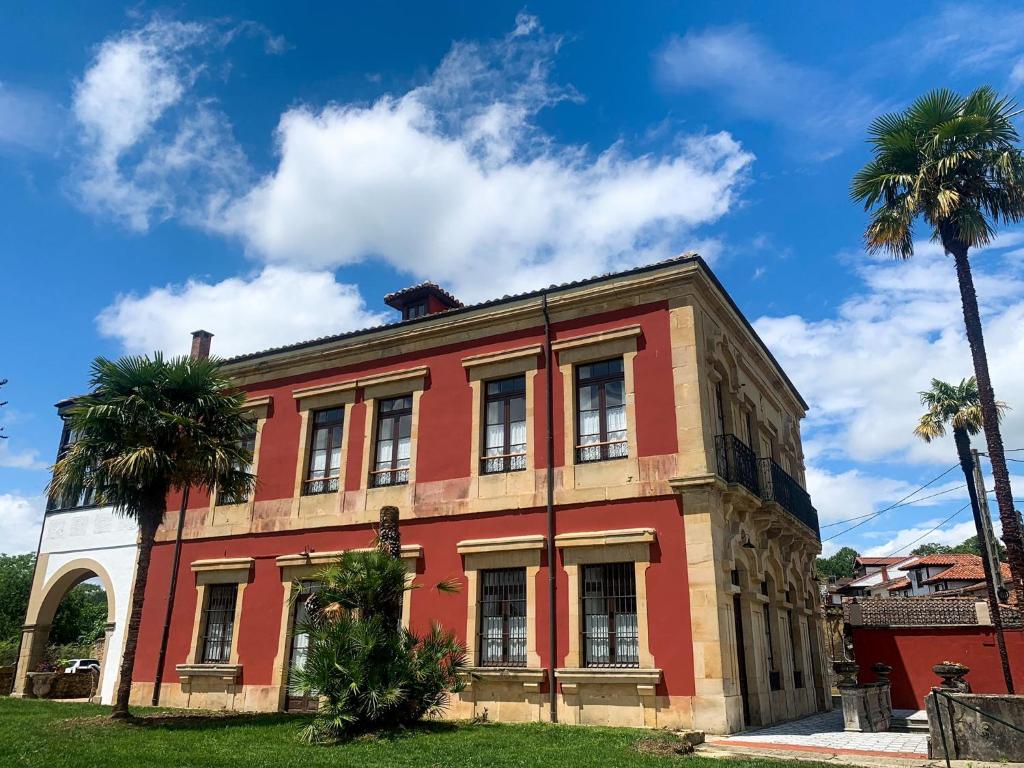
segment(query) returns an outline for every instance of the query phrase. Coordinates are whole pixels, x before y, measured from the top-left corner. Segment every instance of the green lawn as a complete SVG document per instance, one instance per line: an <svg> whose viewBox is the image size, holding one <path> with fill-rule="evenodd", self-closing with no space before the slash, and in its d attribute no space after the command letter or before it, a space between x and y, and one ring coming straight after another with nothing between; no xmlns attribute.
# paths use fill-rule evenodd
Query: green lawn
<svg viewBox="0 0 1024 768"><path fill-rule="evenodd" d="M185 716L179 712L157 721L158 713L141 711L146 716L130 723L114 723L103 718L109 708L89 705L0 698L0 767L33 766L53 768L201 766L206 767L274 768L330 766L334 767L385 768L389 766L508 766L570 768L581 766L665 766L686 764L688 768L723 768L723 761L697 757L661 756L637 751L636 742L645 739L669 739L671 735L623 729L539 725L461 724L431 724L397 735L359 739L340 746L322 747L305 745L296 738L303 719L281 715ZM769 764L777 768L785 763L751 760L728 761L729 768L749 768Z"/></svg>

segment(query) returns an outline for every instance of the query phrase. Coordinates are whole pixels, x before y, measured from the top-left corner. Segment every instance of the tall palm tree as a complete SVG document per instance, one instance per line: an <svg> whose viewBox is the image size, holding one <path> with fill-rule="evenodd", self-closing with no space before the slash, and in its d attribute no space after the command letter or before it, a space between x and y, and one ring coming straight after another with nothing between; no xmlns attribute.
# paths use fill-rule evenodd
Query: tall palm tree
<svg viewBox="0 0 1024 768"><path fill-rule="evenodd" d="M163 521L169 491L193 486L234 496L251 491L255 480L247 469L253 457L243 446L243 438L251 427L244 406L245 397L220 373L219 362L210 359L176 358L166 360L158 353L154 357L134 356L113 361L98 357L92 364L89 393L77 399L65 416L74 440L55 464L49 490L55 498L78 498L84 491L93 493L96 503L113 506L115 512L134 519L139 525L139 544L134 585L113 717L127 717L136 648L150 559L157 530Z"/></svg>
<svg viewBox="0 0 1024 768"><path fill-rule="evenodd" d="M993 572L1000 564L991 562L981 515L981 509L974 482L974 461L971 451L970 437L979 433L983 427L982 409L975 377L969 377L956 385L932 378L930 389L920 393L921 403L927 408L914 431L917 436L928 442L945 435L947 426L951 426L960 464L965 477L978 536L985 577L990 610L995 627L1005 682L1009 693L1014 693L1014 686L1002 629L1001 611L994 585ZM996 401L997 420L1006 407L1004 403Z"/></svg>
<svg viewBox="0 0 1024 768"><path fill-rule="evenodd" d="M1012 580L1019 599L1024 603L1024 544L1019 516L1015 510L999 425L998 410L989 372L976 294L968 256L969 250L991 243L998 224L1018 222L1024 217L1024 164L1014 120L1021 112L1011 99L999 96L991 87L980 87L965 97L943 88L919 97L906 111L877 117L868 130L874 158L853 177L850 195L872 213L864 236L869 252L887 251L900 260L913 256L913 223L921 216L955 264L981 408L981 413Z"/></svg>

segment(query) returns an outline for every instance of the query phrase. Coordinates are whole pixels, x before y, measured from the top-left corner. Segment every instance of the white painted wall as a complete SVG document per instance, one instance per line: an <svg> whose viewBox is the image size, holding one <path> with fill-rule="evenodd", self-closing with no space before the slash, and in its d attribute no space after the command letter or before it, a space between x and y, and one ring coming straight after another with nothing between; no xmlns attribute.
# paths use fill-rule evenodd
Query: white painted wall
<svg viewBox="0 0 1024 768"><path fill-rule="evenodd" d="M106 657L100 689L103 704L112 703L124 642L124 633L127 626L130 598L137 555L137 526L134 521L114 514L110 508L93 508L47 514L45 519L40 551L49 555L44 580L44 591L53 577L66 563L83 558L93 560L106 570L113 584L115 615L110 619L115 625L109 644L105 651Z"/></svg>

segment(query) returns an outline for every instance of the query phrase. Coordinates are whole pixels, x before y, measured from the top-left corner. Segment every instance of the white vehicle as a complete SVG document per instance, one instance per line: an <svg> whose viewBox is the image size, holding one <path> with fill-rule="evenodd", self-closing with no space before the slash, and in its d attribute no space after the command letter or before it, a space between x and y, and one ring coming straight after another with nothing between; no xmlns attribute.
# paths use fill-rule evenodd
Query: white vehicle
<svg viewBox="0 0 1024 768"><path fill-rule="evenodd" d="M100 662L96 659L71 659L68 665L63 672L70 674L92 670L98 672L100 668Z"/></svg>

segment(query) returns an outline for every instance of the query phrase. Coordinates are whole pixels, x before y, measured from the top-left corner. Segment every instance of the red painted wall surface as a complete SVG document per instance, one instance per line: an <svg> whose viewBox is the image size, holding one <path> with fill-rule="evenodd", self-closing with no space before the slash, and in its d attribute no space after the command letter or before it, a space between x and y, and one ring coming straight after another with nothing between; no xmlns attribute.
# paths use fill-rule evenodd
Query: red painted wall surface
<svg viewBox="0 0 1024 768"><path fill-rule="evenodd" d="M467 373L461 362L467 355L494 352L543 342L543 327L461 344L397 356L380 361L286 378L247 388L252 396L274 396L261 436L258 478L255 498L258 502L292 497L299 446L300 416L292 391L297 388L343 381L363 376L422 365L430 365L430 378L420 401L419 432L416 448L416 480L424 482L462 478L470 476L472 396ZM556 340L629 325L640 325L643 331L634 363L638 451L641 456L675 453L676 439L668 304L660 302L555 324L552 331ZM365 405L358 402L346 408L345 439L348 443L346 489L359 489L369 468L362 466L362 445L368 430ZM546 424L544 360L540 360L534 391L534 424L535 456L540 467L546 455ZM553 371L555 466L564 465L563 446L564 405L561 376L557 368ZM208 495L193 489L188 508L200 512L209 505ZM173 494L168 500L168 509L177 511L181 496Z"/></svg>
<svg viewBox="0 0 1024 768"><path fill-rule="evenodd" d="M931 670L934 665L944 661L964 663L971 671L966 677L975 693L1006 693L994 632L991 627L939 627L855 628L853 632L854 656L860 666L860 683L873 682L876 676L869 670L873 664L880 661L892 666L892 699L894 708L922 709L925 697L941 679ZM1004 630L1016 692L1024 691L1024 629Z"/></svg>
<svg viewBox="0 0 1024 768"><path fill-rule="evenodd" d="M164 676L167 682L176 682L175 665L186 660L193 632L197 592L189 563L200 558L255 557L254 574L244 593L240 626L236 628L243 684L274 684L273 663L278 647L284 592L275 557L304 550L325 551L362 547L370 544L373 531L367 527L332 529L190 541L184 542ZM652 562L647 572L650 648L664 675L659 692L680 695L694 694L693 664L684 533L681 510L675 497L558 508L557 533L635 527L655 527L658 539L652 547ZM422 632L435 620L464 640L469 596L440 593L433 585L453 577L466 584L462 559L455 549L458 540L545 533L544 509L529 511L402 521L402 543L421 545L424 550L416 580L424 586L411 593L411 620L413 628ZM173 544L163 543L154 548L134 676L140 682L154 681L157 655L168 591ZM537 650L544 666L548 664L548 612L546 559L540 554L541 567L537 580ZM563 665L568 646L567 579L559 552L557 578L558 666Z"/></svg>

